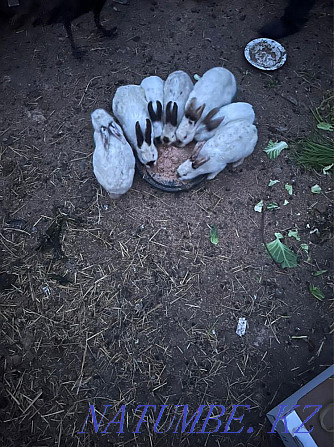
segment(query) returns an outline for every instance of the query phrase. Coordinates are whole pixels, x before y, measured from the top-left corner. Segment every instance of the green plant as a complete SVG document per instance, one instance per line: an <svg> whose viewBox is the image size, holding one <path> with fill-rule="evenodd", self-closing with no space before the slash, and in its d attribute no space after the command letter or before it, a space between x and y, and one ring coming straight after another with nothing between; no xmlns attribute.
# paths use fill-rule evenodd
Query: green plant
<svg viewBox="0 0 334 447"><path fill-rule="evenodd" d="M332 171L334 160L334 140L332 134L334 127L334 95L331 90L324 95L324 98L319 106L311 111L316 122L316 132L303 139L299 140L295 146L294 157L298 164L302 165L307 168L321 169L326 168L325 172Z"/></svg>
<svg viewBox="0 0 334 447"><path fill-rule="evenodd" d="M309 137L299 141L296 148L295 155L296 160L298 164L305 166L307 168L322 169L334 163L334 151L333 140L329 137L317 134L313 137ZM328 170L332 172L333 166Z"/></svg>

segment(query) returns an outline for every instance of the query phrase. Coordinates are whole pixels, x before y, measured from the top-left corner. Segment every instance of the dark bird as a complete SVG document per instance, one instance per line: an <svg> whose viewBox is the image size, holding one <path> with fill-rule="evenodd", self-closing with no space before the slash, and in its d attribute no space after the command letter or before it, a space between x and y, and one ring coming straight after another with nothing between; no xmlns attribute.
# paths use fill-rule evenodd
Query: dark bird
<svg viewBox="0 0 334 447"><path fill-rule="evenodd" d="M99 33L104 36L115 37L118 28L114 26L111 30L107 30L100 24L100 14L106 0L50 0L46 1L40 0L0 0L0 15L11 18L12 24L16 27L20 27L30 22L33 26L42 25L48 25L58 23L63 23L71 44L73 56L80 58L84 52L76 46L72 32L72 21L82 15L92 11L94 16L94 20Z"/></svg>

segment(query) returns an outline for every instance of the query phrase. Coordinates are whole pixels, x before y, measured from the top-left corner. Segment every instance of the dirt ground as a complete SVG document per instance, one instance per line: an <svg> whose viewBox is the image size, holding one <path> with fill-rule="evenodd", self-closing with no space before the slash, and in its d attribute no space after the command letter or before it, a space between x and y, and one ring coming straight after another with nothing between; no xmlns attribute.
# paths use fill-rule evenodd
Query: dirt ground
<svg viewBox="0 0 334 447"><path fill-rule="evenodd" d="M288 61L278 72L260 73L243 59L243 47L257 35L257 28L268 20L280 16L284 2L247 2L131 0L128 6L108 3L102 12L103 24L108 28L118 23L118 37L112 40L97 37L91 14L74 22L74 38L88 52L81 62L72 57L62 25L13 31L5 24L1 25L0 72L1 263L0 438L1 446L251 446L281 445L265 420L266 412L332 364L332 186L330 176L298 167L287 149L275 160L269 160L263 150L270 139L292 142L314 131L315 122L311 112L332 87L332 2L319 1L302 32L281 40L287 49ZM251 102L256 112L259 139L255 152L237 170L228 170L187 193L169 194L152 188L137 175L129 193L118 201L111 201L94 178L91 163L93 144L90 114L98 106L109 110L114 92L119 85L139 82L147 75L157 74L164 78L176 68L201 75L212 66L224 66L234 72L239 86L237 100ZM162 404L173 415L174 406L188 404L192 414L200 405L226 405L225 424L233 405L250 405L251 411L243 410L245 428L241 434L218 433L208 434L153 433L153 425ZM112 405L112 416L126 404L125 434L116 435L116 426L107 434L95 433L90 422L84 435L80 433L91 403L101 415L105 405ZM277 230L285 236L284 241L299 255L298 268L281 270L271 259L262 243L272 241ZM150 412L140 434L132 434L141 414L137 405L158 405L155 416ZM261 200L280 204L278 210L255 213L253 206ZM242 338L235 333L239 317L248 318L248 329ZM321 288L326 297L319 302L309 292L310 284ZM218 228L219 245L211 244L209 235L212 225ZM298 228L301 242L287 237L288 229ZM323 193L312 195L310 188L319 183ZM284 188L286 182L293 186L292 196ZM309 244L309 257L301 247L301 243ZM281 181L272 187L267 186L271 178ZM311 276L317 270L327 270L322 276ZM242 426L236 421L230 430L237 431Z"/></svg>

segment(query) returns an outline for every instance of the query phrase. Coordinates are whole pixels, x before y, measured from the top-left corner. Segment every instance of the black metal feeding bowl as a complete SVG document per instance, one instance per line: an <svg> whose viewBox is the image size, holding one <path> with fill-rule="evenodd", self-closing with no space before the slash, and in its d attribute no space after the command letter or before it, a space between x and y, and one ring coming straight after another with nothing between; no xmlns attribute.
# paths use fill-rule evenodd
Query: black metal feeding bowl
<svg viewBox="0 0 334 447"><path fill-rule="evenodd" d="M159 189L165 192L173 192L188 191L200 184L207 179L207 175L201 175L191 180L184 181L172 179L168 179L164 180L159 175L155 173L149 168L145 165L140 162L136 154L135 153L136 161L136 167L138 172L145 181L155 188Z"/></svg>

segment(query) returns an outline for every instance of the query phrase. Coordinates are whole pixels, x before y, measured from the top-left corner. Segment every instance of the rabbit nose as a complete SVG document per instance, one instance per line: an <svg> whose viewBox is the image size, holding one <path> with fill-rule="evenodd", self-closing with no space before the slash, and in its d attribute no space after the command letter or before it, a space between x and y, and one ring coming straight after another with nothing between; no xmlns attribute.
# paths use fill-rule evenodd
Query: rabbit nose
<svg viewBox="0 0 334 447"><path fill-rule="evenodd" d="M146 165L150 166L148 167L153 167L154 165L154 161L149 161L151 162L147 162Z"/></svg>
<svg viewBox="0 0 334 447"><path fill-rule="evenodd" d="M164 144L165 143L169 143L169 141L170 141L168 137L163 137Z"/></svg>

